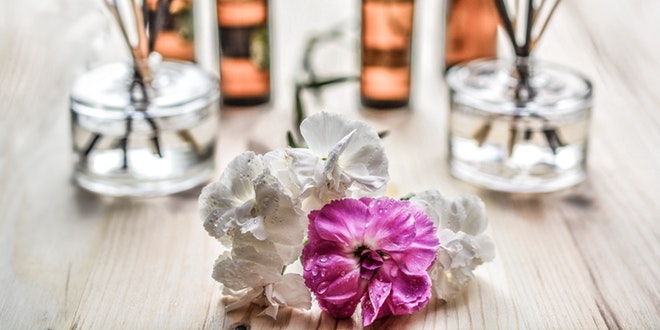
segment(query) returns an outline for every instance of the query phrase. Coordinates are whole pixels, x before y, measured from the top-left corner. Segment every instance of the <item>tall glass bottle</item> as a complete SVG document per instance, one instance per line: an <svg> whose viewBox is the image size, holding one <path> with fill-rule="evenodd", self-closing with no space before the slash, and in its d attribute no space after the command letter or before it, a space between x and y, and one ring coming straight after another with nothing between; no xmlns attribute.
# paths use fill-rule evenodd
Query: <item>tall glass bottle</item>
<svg viewBox="0 0 660 330"><path fill-rule="evenodd" d="M192 0L175 0L170 3L169 11L162 28L155 42L154 49L166 59L173 59L194 62L195 58L194 46L193 5ZM151 0L148 7L151 14L156 15L158 1Z"/></svg>
<svg viewBox="0 0 660 330"><path fill-rule="evenodd" d="M497 34L499 19L494 4L493 0L447 0L446 7L447 16L445 36L445 70L458 63L481 58L494 58L497 54Z"/></svg>
<svg viewBox="0 0 660 330"><path fill-rule="evenodd" d="M217 0L218 23L219 27L221 50L221 59L220 63L222 96L224 104L238 106L248 106L257 105L269 102L271 93L270 74L270 58L268 8L268 0Z"/></svg>
<svg viewBox="0 0 660 330"><path fill-rule="evenodd" d="M162 26L150 27L159 29L153 48L157 52L162 55L165 60L173 60L193 62L205 70L216 76L219 75L218 60L219 52L218 37L216 28L217 24L215 12L215 0L171 0L167 11L164 15ZM146 15L161 15L158 7L166 0L147 0Z"/></svg>
<svg viewBox="0 0 660 330"><path fill-rule="evenodd" d="M414 4L414 0L362 0L361 53L361 64L360 89L362 106L384 109L403 107L408 105L410 93L411 59L411 46Z"/></svg>

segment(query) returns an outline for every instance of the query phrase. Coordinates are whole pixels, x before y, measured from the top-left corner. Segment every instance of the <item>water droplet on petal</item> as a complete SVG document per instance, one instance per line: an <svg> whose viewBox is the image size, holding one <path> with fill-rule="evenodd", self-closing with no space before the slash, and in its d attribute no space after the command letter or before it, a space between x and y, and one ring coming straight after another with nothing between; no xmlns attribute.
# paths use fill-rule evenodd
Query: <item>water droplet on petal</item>
<svg viewBox="0 0 660 330"><path fill-rule="evenodd" d="M398 270L395 268L391 268L390 271L390 276L394 278L397 277L398 277Z"/></svg>
<svg viewBox="0 0 660 330"><path fill-rule="evenodd" d="M323 294L327 291L329 284L327 281L325 281L318 284L317 291L319 294Z"/></svg>
<svg viewBox="0 0 660 330"><path fill-rule="evenodd" d="M318 274L318 267L316 266L314 266L311 271L313 276L317 276Z"/></svg>
<svg viewBox="0 0 660 330"><path fill-rule="evenodd" d="M327 270L324 268L322 268L320 273L321 277L325 277L327 274Z"/></svg>
<svg viewBox="0 0 660 330"><path fill-rule="evenodd" d="M328 261L328 257L325 255L324 255L320 257L319 260L322 263L326 263Z"/></svg>

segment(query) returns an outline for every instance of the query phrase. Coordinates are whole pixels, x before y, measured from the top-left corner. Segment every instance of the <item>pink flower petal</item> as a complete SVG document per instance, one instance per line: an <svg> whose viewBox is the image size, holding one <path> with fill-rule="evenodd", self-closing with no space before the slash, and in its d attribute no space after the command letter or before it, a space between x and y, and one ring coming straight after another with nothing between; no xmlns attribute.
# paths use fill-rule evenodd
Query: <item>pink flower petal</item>
<svg viewBox="0 0 660 330"><path fill-rule="evenodd" d="M359 270L355 269L344 276L338 277L333 281L321 282L314 292L321 308L329 313L332 317L339 318L343 318L352 316L365 291L365 287L359 279Z"/></svg>
<svg viewBox="0 0 660 330"><path fill-rule="evenodd" d="M362 303L362 308L363 326L366 327L372 324L378 318L391 314L390 308L386 303L387 298L389 297L392 286L392 283L388 282L384 282L375 278L370 282L366 296Z"/></svg>
<svg viewBox="0 0 660 330"><path fill-rule="evenodd" d="M416 235L413 241L406 250L395 252L391 252L390 255L397 263L403 272L410 275L424 272L430 269L434 263L437 250L438 250L439 242L433 222L427 215L414 205L411 205L412 212L412 216L415 220L415 229Z"/></svg>
<svg viewBox="0 0 660 330"><path fill-rule="evenodd" d="M309 217L310 221L310 232L315 231L321 239L335 242L346 247L353 247L358 242L363 241L365 225L369 218L367 206L359 200L349 199L343 199L334 201L326 205L319 211L310 213Z"/></svg>
<svg viewBox="0 0 660 330"><path fill-rule="evenodd" d="M410 209L411 203L404 201L400 201L387 198L372 199L370 198L362 198L361 201L368 205L370 217L368 224L369 225L365 230L365 243L369 248L387 251L398 251L405 250L415 237L415 219L411 216Z"/></svg>
<svg viewBox="0 0 660 330"><path fill-rule="evenodd" d="M416 275L409 275L402 272L396 274L392 270L397 268L393 267L387 275L392 282L392 286L390 298L390 306L392 314L397 315L410 314L417 311L425 306L429 300L431 295L431 280L428 274L424 273ZM382 267L380 272L387 273L387 263Z"/></svg>
<svg viewBox="0 0 660 330"><path fill-rule="evenodd" d="M345 256L344 249L340 248L333 242L314 239L316 233L310 233L310 240L303 250L303 264L304 270L303 275L306 285L315 295L321 308L337 318L348 317L352 315L363 294L359 288L360 282L359 276L360 270L357 259L352 256L350 257Z"/></svg>

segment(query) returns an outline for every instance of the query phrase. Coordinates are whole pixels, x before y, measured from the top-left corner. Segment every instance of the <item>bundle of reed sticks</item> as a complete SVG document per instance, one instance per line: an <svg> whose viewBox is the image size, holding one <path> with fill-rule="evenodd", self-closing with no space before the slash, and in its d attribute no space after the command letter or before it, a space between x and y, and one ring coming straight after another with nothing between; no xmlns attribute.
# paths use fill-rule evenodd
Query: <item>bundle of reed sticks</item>
<svg viewBox="0 0 660 330"><path fill-rule="evenodd" d="M530 82L529 61L529 57L532 51L544 33L553 14L561 0L515 0L511 1L503 0L495 0L496 8L505 32L513 48L516 59L515 67L518 78L518 85L515 91L515 99L520 102L525 102L533 98L535 94Z"/></svg>
<svg viewBox="0 0 660 330"><path fill-rule="evenodd" d="M528 57L544 33L552 16L561 0L526 0L515 0L511 1L503 0L495 0L496 8L504 29L514 49L515 56ZM518 40L522 37L523 41Z"/></svg>

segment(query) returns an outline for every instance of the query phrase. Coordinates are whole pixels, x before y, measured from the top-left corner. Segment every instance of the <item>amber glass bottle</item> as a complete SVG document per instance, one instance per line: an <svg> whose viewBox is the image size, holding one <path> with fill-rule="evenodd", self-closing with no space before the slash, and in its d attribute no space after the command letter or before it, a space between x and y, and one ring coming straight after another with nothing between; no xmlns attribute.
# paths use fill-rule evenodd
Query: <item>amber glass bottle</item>
<svg viewBox="0 0 660 330"><path fill-rule="evenodd" d="M414 0L362 0L361 53L361 70L360 81L361 103L367 107L385 109L402 107L408 104L410 95L411 57L411 46L414 4Z"/></svg>
<svg viewBox="0 0 660 330"><path fill-rule="evenodd" d="M192 0L174 0L170 2L169 11L164 22L162 29L158 34L154 44L154 50L161 54L165 59L169 59L195 62L194 43L194 34ZM158 1L150 0L148 3L148 15L156 15Z"/></svg>
<svg viewBox="0 0 660 330"><path fill-rule="evenodd" d="M445 70L458 63L481 58L494 58L497 54L497 32L499 20L493 0L447 0L447 18L445 42Z"/></svg>
<svg viewBox="0 0 660 330"><path fill-rule="evenodd" d="M220 65L223 102L228 105L241 106L259 105L269 101L271 88L270 81L270 58L268 8L268 0L218 0L217 4L221 57Z"/></svg>

